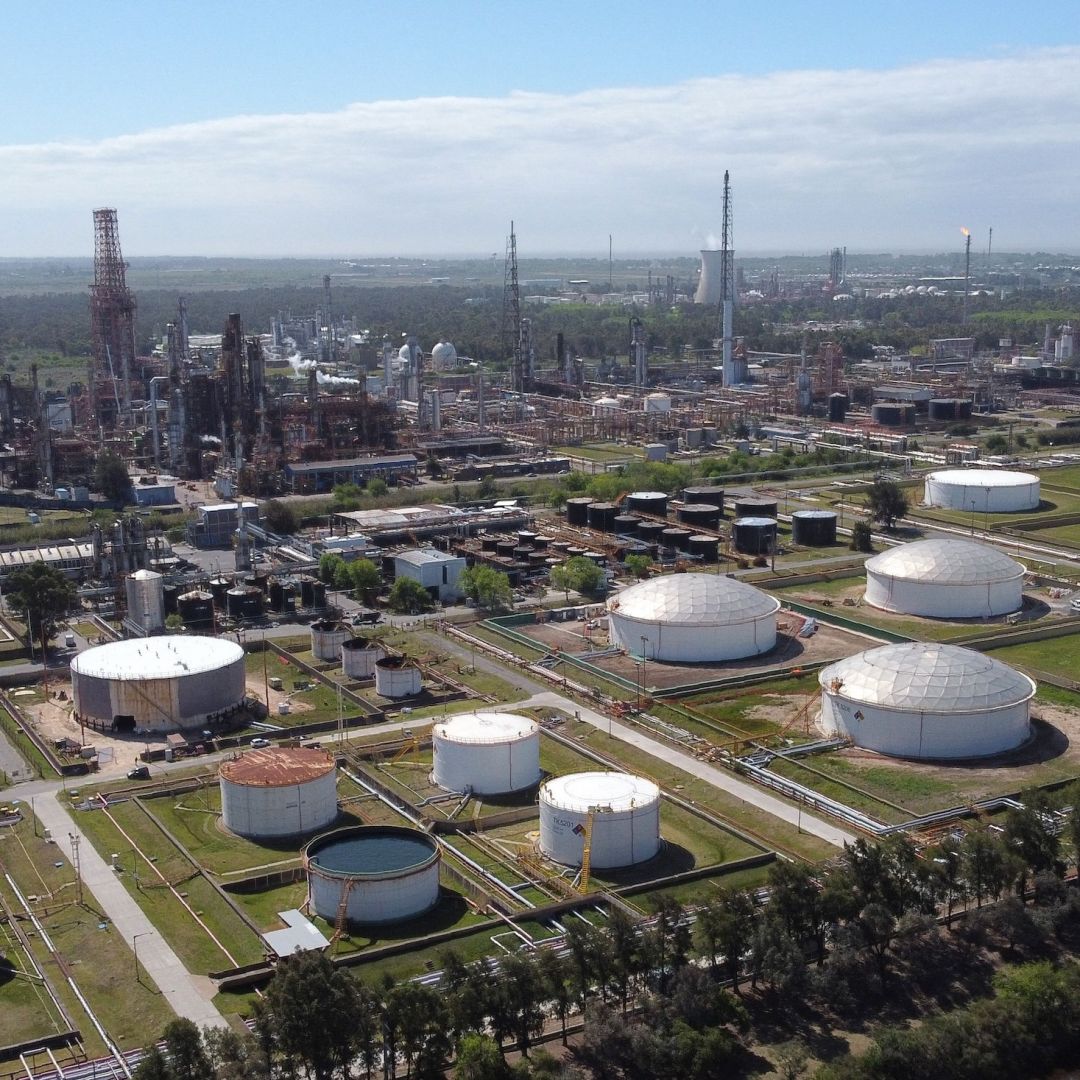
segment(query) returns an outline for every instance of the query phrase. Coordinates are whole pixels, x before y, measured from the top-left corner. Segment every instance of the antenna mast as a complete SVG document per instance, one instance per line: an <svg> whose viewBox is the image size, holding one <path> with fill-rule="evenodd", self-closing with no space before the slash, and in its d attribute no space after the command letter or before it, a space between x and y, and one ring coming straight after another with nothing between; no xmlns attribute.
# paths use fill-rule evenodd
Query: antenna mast
<svg viewBox="0 0 1080 1080"><path fill-rule="evenodd" d="M513 221L511 221L511 229L507 245L506 263L504 279L504 335L509 334L510 338L511 364L511 388L514 393L521 394L524 390L524 372L522 338L522 326L516 240Z"/></svg>
<svg viewBox="0 0 1080 1080"><path fill-rule="evenodd" d="M725 169L723 191L723 212L721 254L721 308L720 312L722 323L722 370L724 387L730 387L734 382L733 344L732 333L734 294L734 269L732 223L729 172Z"/></svg>

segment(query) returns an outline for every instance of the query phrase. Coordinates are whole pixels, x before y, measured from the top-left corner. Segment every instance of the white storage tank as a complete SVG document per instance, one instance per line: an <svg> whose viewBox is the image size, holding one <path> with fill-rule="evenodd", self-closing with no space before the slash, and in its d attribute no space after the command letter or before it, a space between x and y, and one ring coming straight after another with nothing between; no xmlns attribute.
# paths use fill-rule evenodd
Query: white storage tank
<svg viewBox="0 0 1080 1080"><path fill-rule="evenodd" d="M937 618L972 618L996 616L1019 610L1023 602L1023 581L1026 567L990 545L962 539L935 539L904 544L877 554L866 562L866 602L883 610Z"/></svg>
<svg viewBox="0 0 1080 1080"><path fill-rule="evenodd" d="M357 637L342 641L341 648L342 669L345 676L356 679L368 679L375 675L377 661L385 655L385 650L374 642L364 638Z"/></svg>
<svg viewBox="0 0 1080 1080"><path fill-rule="evenodd" d="M375 661L375 689L377 694L390 698L400 698L412 696L421 693L422 683L422 675L419 667L405 656L387 656Z"/></svg>
<svg viewBox="0 0 1080 1080"><path fill-rule="evenodd" d="M593 416L604 416L611 415L620 409L620 404L617 398L609 396L603 396L593 401Z"/></svg>
<svg viewBox="0 0 1080 1080"><path fill-rule="evenodd" d="M529 718L510 713L479 712L459 714L433 726L433 782L448 790L462 792L469 790L480 795L507 793L530 787L540 781L540 738L538 725Z"/></svg>
<svg viewBox="0 0 1080 1080"><path fill-rule="evenodd" d="M928 506L978 513L998 513L1037 510L1040 503L1040 481L1037 475L1024 472L981 469L953 469L932 472L925 478L924 501Z"/></svg>
<svg viewBox="0 0 1080 1080"><path fill-rule="evenodd" d="M431 350L432 367L436 371L441 372L454 369L457 365L457 356L456 349L452 343L441 340Z"/></svg>
<svg viewBox="0 0 1080 1080"><path fill-rule="evenodd" d="M672 407L672 398L667 394L659 392L655 392L645 395L643 402L643 412L650 414L665 414L670 412Z"/></svg>
<svg viewBox="0 0 1080 1080"><path fill-rule="evenodd" d="M301 853L308 884L308 902L312 911L330 923L335 924L344 899L347 922L354 924L378 924L398 922L417 917L435 906L439 898L440 851L437 842L427 834L415 829L392 826L356 826L330 832L311 841Z"/></svg>
<svg viewBox="0 0 1080 1080"><path fill-rule="evenodd" d="M219 766L219 777L223 825L236 834L253 839L310 834L332 825L338 814L335 765L330 754L320 749L296 747L275 747L251 750Z"/></svg>
<svg viewBox="0 0 1080 1080"><path fill-rule="evenodd" d="M163 589L164 580L162 575L150 570L138 570L130 575L125 581L126 601L129 619L148 632L153 632L163 629L165 624L164 597Z"/></svg>
<svg viewBox="0 0 1080 1080"><path fill-rule="evenodd" d="M1030 702L1037 689L1031 678L979 652L948 644L911 642L872 649L825 667L818 676L822 690L820 725L826 733L850 737L855 745L891 756L918 759L957 759L983 757L1013 750L1030 737Z"/></svg>
<svg viewBox="0 0 1080 1080"><path fill-rule="evenodd" d="M333 620L320 620L312 623L310 628L311 642L311 651L317 659L325 661L335 661L340 658L342 644L350 638L350 632L344 624Z"/></svg>
<svg viewBox="0 0 1080 1080"><path fill-rule="evenodd" d="M618 868L642 862L656 856L660 845L659 819L660 793L656 784L644 778L622 772L583 772L550 779L540 787L540 851L555 861L568 866L581 866L590 815L592 819L591 853L590 862L593 869Z"/></svg>
<svg viewBox="0 0 1080 1080"><path fill-rule="evenodd" d="M203 636L167 635L113 642L83 651L72 659L70 667L76 716L120 732L169 730L203 727L242 705L246 694L245 651L233 640Z"/></svg>
<svg viewBox="0 0 1080 1080"><path fill-rule="evenodd" d="M667 574L624 589L607 601L611 644L646 659L679 662L714 662L757 655L773 648L776 641L776 616L781 603L774 597L736 579L712 574Z"/></svg>

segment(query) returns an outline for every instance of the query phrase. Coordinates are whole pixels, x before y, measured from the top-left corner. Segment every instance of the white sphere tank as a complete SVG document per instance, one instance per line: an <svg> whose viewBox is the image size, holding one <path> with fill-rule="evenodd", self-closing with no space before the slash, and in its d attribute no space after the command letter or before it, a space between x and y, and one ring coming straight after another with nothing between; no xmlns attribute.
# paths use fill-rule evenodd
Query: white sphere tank
<svg viewBox="0 0 1080 1080"><path fill-rule="evenodd" d="M622 590L607 601L611 643L638 657L643 654L649 659L677 662L714 662L757 655L773 648L776 641L776 616L781 604L776 598L736 579L712 574L691 573L663 575Z"/></svg>
<svg viewBox="0 0 1080 1080"><path fill-rule="evenodd" d="M307 875L309 905L314 912L331 924L335 924L343 899L347 922L359 924L379 924L404 921L418 916L431 909L439 900L440 851L436 840L419 830L394 826L355 826L328 833L310 842L302 851L302 862Z"/></svg>
<svg viewBox="0 0 1080 1080"><path fill-rule="evenodd" d="M656 784L644 778L620 772L583 772L551 779L541 786L539 794L540 818L540 848L545 855L557 862L570 866L581 866L589 818L592 814L591 867L595 869L617 868L642 862L656 855L660 846L659 816L660 792Z"/></svg>
<svg viewBox="0 0 1080 1080"><path fill-rule="evenodd" d="M643 400L643 412L651 414L659 414L670 413L672 406L672 401L670 395L663 393L657 392L646 395Z"/></svg>
<svg viewBox="0 0 1080 1080"><path fill-rule="evenodd" d="M345 676L356 679L367 679L374 676L377 661L385 655L385 651L380 645L363 638L352 638L342 642L341 647L342 670Z"/></svg>
<svg viewBox="0 0 1080 1080"><path fill-rule="evenodd" d="M338 814L335 766L331 755L321 749L292 747L276 747L251 750L220 766L219 775L223 825L234 833L254 839L309 834L332 825Z"/></svg>
<svg viewBox="0 0 1080 1080"><path fill-rule="evenodd" d="M311 651L317 659L325 661L335 661L340 658L342 644L351 637L350 632L344 624L329 620L321 620L312 623L310 628L311 644Z"/></svg>
<svg viewBox="0 0 1080 1080"><path fill-rule="evenodd" d="M453 343L441 340L431 350L432 365L436 371L444 371L454 369L457 365L457 353Z"/></svg>
<svg viewBox="0 0 1080 1080"><path fill-rule="evenodd" d="M924 502L929 506L979 513L998 513L1037 510L1040 503L1040 481L1037 475L1023 472L982 469L955 469L932 472L926 476L924 490Z"/></svg>
<svg viewBox="0 0 1080 1080"><path fill-rule="evenodd" d="M462 792L470 790L479 795L497 794L521 790L536 784L540 778L540 738L538 725L529 718L510 713L479 712L459 714L433 726L433 782L446 790Z"/></svg>
<svg viewBox="0 0 1080 1080"><path fill-rule="evenodd" d="M990 545L962 539L929 539L901 545L882 552L868 560L865 565L867 583L864 597L867 603L883 610L937 618L974 618L995 616L1017 611L1023 604L1023 581L1026 567Z"/></svg>
<svg viewBox="0 0 1080 1080"><path fill-rule="evenodd" d="M954 645L912 642L872 649L827 666L818 675L822 690L820 725L826 733L849 737L855 745L891 756L918 759L959 759L981 757L1007 752L1026 742L1030 735L1030 702L1037 688L1032 679L981 653Z"/></svg>
<svg viewBox="0 0 1080 1080"><path fill-rule="evenodd" d="M377 694L390 698L400 698L412 696L420 693L422 686L422 675L419 667L404 657L388 656L376 661L375 668L375 689Z"/></svg>

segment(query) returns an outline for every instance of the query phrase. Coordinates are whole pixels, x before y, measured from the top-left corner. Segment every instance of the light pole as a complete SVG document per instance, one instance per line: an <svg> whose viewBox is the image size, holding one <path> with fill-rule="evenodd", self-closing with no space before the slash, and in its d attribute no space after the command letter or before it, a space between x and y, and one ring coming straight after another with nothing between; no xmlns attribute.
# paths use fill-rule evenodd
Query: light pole
<svg viewBox="0 0 1080 1080"><path fill-rule="evenodd" d="M646 647L649 643L649 638L643 634L640 639L642 648L641 655L641 693L639 697L639 711L644 708L644 703L646 683L646 662L647 658L646 651Z"/></svg>
<svg viewBox="0 0 1080 1080"><path fill-rule="evenodd" d="M133 935L132 944L134 958L135 974L136 981L141 983L139 964L137 949L137 942L138 938L146 936L152 936L150 932L141 932Z"/></svg>
<svg viewBox="0 0 1080 1080"><path fill-rule="evenodd" d="M973 537L974 535L974 531L976 507L976 499L971 499L971 515L970 532Z"/></svg>

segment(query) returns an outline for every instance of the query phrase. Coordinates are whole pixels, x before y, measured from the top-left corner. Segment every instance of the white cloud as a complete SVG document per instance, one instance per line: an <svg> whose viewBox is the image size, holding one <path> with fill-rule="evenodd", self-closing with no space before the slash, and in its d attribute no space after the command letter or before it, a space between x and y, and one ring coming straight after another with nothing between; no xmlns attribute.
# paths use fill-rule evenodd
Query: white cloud
<svg viewBox="0 0 1080 1080"><path fill-rule="evenodd" d="M91 247L90 209L101 204L118 207L125 250L130 254L452 253L500 250L510 217L517 219L521 252L604 251L609 231L621 251L694 249L694 236L717 231L723 169L732 171L737 250L817 250L840 243L854 249L943 247L953 243L957 224L968 224L978 236L992 225L999 249L1080 247L1073 192L1080 169L1080 47L1068 46L981 60L944 60L889 70L813 70L699 79L672 86L596 90L572 95L517 93L498 99L443 98L365 102L329 113L237 117L124 135L95 142L0 146L5 195L0 215L9 254L73 254Z"/></svg>

